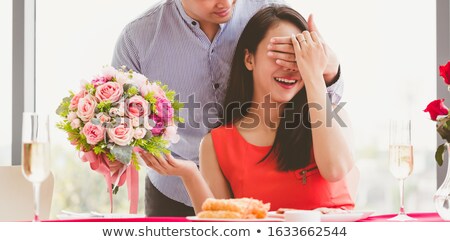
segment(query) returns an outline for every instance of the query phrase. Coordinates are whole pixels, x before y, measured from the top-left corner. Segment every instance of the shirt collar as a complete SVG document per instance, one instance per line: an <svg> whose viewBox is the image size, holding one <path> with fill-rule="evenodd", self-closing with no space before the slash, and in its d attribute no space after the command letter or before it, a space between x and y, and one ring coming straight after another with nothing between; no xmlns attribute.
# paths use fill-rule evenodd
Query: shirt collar
<svg viewBox="0 0 450 242"><path fill-rule="evenodd" d="M195 20L188 15L182 5L181 0L175 0L176 6L181 16L186 23L193 28L200 28L199 24L197 20ZM219 24L220 30L219 28L219 32L220 32L226 27L227 23L221 23L223 24ZM197 23L194 26L193 22ZM234 11L233 14L234 16Z"/></svg>

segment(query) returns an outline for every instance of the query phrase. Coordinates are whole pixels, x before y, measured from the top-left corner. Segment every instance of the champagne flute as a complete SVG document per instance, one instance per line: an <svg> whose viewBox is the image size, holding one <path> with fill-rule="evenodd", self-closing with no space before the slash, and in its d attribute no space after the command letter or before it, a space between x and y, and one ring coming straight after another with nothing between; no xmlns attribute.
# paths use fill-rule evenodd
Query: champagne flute
<svg viewBox="0 0 450 242"><path fill-rule="evenodd" d="M413 167L413 148L411 144L411 120L391 120L390 125L390 135L389 150L390 154L389 159L389 163L390 171L393 175L399 181L400 199L400 206L399 213L394 217L387 220L399 221L403 221L416 220L405 213L404 202L404 180L412 173Z"/></svg>
<svg viewBox="0 0 450 242"><path fill-rule="evenodd" d="M22 132L22 172L25 178L33 184L34 200L34 216L33 221L39 221L40 184L50 175L50 153L49 122L49 118L47 114L27 113L23 113Z"/></svg>

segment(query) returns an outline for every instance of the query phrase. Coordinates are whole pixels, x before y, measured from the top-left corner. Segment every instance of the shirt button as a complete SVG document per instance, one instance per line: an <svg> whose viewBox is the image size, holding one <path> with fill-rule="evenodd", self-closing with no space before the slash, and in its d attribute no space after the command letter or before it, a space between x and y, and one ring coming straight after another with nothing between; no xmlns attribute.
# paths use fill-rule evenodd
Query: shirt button
<svg viewBox="0 0 450 242"><path fill-rule="evenodd" d="M215 83L213 86L214 89L218 89L220 85L219 83Z"/></svg>
<svg viewBox="0 0 450 242"><path fill-rule="evenodd" d="M194 25L198 24L194 21L192 21L192 25L196 26Z"/></svg>

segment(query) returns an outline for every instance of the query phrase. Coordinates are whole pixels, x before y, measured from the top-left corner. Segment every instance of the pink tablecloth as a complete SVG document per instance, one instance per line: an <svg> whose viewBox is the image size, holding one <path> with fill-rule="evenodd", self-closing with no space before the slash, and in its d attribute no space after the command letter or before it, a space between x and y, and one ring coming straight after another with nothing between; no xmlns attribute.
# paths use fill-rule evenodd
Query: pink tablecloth
<svg viewBox="0 0 450 242"><path fill-rule="evenodd" d="M48 220L44 222L192 222L184 217L146 217L144 218L85 218L62 220ZM442 219L441 219L437 213L408 213L408 215L412 217L418 219L412 222L446 222ZM391 222L386 219L388 219L395 216L397 214L389 214L385 215L372 216L362 220L357 221L359 222Z"/></svg>
<svg viewBox="0 0 450 242"><path fill-rule="evenodd" d="M53 220L47 220L44 222L192 222L184 217L145 217L143 218L79 218L75 219Z"/></svg>
<svg viewBox="0 0 450 242"><path fill-rule="evenodd" d="M409 216L418 219L410 222L446 222L436 213L408 213ZM388 214L386 215L381 215L368 217L367 219L360 220L357 222L392 222L388 220L386 220L393 217L397 215L395 214Z"/></svg>

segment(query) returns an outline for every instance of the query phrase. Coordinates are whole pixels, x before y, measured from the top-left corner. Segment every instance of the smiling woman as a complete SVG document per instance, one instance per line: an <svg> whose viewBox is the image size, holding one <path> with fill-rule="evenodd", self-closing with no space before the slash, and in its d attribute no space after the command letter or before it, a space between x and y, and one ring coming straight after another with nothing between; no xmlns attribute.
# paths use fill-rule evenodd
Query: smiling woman
<svg viewBox="0 0 450 242"><path fill-rule="evenodd" d="M0 73L2 73L2 78L0 92L0 102L2 105L2 110L3 116L0 127L0 166L7 165L11 165L11 138L12 110L12 33L12 0L4 0L0 2L0 33L2 33L2 37L0 39Z"/></svg>
<svg viewBox="0 0 450 242"><path fill-rule="evenodd" d="M429 83L436 79L435 51L436 45L436 1L344 0L339 1L327 0L285 0L304 16L314 12L316 22L322 35L340 59L345 87L344 101L348 103L345 107L351 115L355 136L355 152L356 162L362 173L356 207L360 209L375 209L379 212L397 212L397 191L396 182L387 171L388 151L388 136L386 119L401 112L411 115L413 123L412 140L415 152L415 169L406 186L406 207L412 210L433 210L432 197L436 174L433 164L435 144L434 128L422 113L422 104L435 97L435 88ZM78 89L80 78L91 78L91 73L95 73L100 65L110 63L116 40L124 26L159 0L133 0L131 4L123 4L122 0L92 0L66 1L38 0L37 5L36 82L36 110L53 114L61 98L68 95L68 89ZM55 178L55 193L51 217L55 217L62 210L108 212L109 203L103 180L88 170L66 140L64 134L56 130L56 126L52 125L51 135ZM0 0L0 29L2 33L0 40L0 71L3 79L10 80L11 61L10 46L11 1ZM0 122L0 166L5 160L10 163L10 145L11 81L3 82L0 91L0 102L6 110L6 118ZM128 212L127 196L124 188L117 196L115 212ZM421 24L420 35L415 24L419 20ZM143 203L141 199L138 212L143 213ZM58 120L55 113L51 118L53 123ZM140 181L140 190L144 183ZM141 179L146 175L141 173Z"/></svg>

